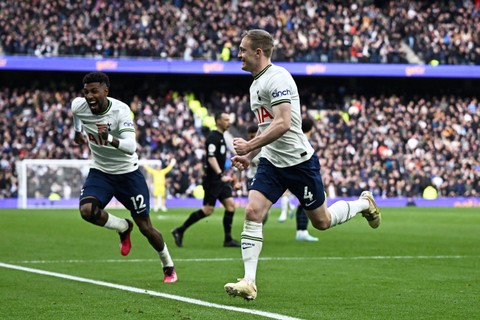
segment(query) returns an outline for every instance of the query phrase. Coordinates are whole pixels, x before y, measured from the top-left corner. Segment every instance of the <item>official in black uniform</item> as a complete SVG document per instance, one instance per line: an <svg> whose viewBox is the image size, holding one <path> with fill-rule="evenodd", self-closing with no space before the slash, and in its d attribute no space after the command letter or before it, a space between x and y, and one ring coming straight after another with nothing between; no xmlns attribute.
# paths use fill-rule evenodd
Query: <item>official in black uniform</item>
<svg viewBox="0 0 480 320"><path fill-rule="evenodd" d="M222 203L225 209L223 223L225 236L224 241L224 247L240 247L240 243L232 238L231 233L234 211L235 213L235 203L232 194L233 192L231 184L233 178L224 174L225 165L227 153L227 149L223 133L229 128L230 120L228 113L223 112L219 112L215 114L216 129L211 131L206 141L206 159L204 167L203 187L205 192L202 208L193 212L181 226L171 230L176 244L179 248L183 246L183 238L185 230L198 221L210 215L214 212L215 206L217 199Z"/></svg>

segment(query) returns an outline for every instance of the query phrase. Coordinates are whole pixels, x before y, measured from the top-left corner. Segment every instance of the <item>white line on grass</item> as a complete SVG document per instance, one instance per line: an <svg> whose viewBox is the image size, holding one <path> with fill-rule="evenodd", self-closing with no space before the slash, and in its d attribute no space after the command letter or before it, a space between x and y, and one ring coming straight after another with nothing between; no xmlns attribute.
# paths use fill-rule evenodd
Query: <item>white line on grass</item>
<svg viewBox="0 0 480 320"><path fill-rule="evenodd" d="M144 289L122 285L101 281L79 277L65 274L29 268L0 262L0 267L12 269L49 276L87 283L137 293L145 294L179 301L192 304L208 307L251 314L265 317L273 319L286 320L301 320L301 319L279 314L256 310L252 310L248 309L230 306L207 302L201 300L175 295Z"/></svg>
<svg viewBox="0 0 480 320"><path fill-rule="evenodd" d="M371 256L335 257L265 257L259 258L259 260L266 261L300 261L323 260L380 260L423 259L478 259L480 256L449 255L426 256L421 255L419 256ZM92 260L70 259L68 260L35 260L9 261L13 263L42 264L53 263L89 263L93 262L102 263L120 263L125 262L129 263L134 262L136 263L141 262L158 262L158 259L118 259ZM182 259L176 258L174 262L223 262L238 261L242 258L194 258Z"/></svg>

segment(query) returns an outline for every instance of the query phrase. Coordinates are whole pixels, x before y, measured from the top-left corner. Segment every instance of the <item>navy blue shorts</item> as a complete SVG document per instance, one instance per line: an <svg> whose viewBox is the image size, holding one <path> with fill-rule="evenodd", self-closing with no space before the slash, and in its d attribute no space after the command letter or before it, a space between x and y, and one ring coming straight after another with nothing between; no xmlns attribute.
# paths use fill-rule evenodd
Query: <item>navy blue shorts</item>
<svg viewBox="0 0 480 320"><path fill-rule="evenodd" d="M150 193L143 174L138 170L129 173L116 175L108 174L96 169L90 169L89 173L84 184L81 192L80 199L87 197L95 197L101 204L103 210L110 201L114 197L128 209L133 217L139 215L148 215L150 210Z"/></svg>
<svg viewBox="0 0 480 320"><path fill-rule="evenodd" d="M261 157L254 180L250 186L250 190L256 190L260 192L273 203L276 203L287 189L297 197L302 207L307 210L313 210L321 206L325 200L324 186L322 180L320 172L320 167L318 158L315 154L308 160L292 167L280 168L276 167L266 159Z"/></svg>

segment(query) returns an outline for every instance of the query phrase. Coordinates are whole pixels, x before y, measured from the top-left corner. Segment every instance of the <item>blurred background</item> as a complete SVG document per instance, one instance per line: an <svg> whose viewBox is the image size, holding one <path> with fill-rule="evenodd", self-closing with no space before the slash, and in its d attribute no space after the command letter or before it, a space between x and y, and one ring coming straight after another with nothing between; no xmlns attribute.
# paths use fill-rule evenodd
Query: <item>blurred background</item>
<svg viewBox="0 0 480 320"><path fill-rule="evenodd" d="M173 157L178 161L167 177L168 199L193 198L202 178L205 137L214 125L212 116L215 111L225 110L231 114L232 124L227 138L246 137L246 128L255 121L249 105L248 89L252 80L250 74L241 71L237 56L242 31L259 27L270 32L277 41L272 62L286 67L294 76L301 94L302 116L315 118L315 131L312 142L321 160L322 175L329 198L358 197L362 190L369 189L379 198L400 200L400 205L414 205L424 198L468 199L465 205L480 206L480 110L479 106L480 70L480 1L298 1L152 1L60 1L1 1L0 9L0 201L19 198L19 161L26 159L89 159L89 147L79 147L73 141L74 132L70 107L71 101L81 94L83 76L88 72L98 70L106 72L111 80L110 95L130 105L137 131L138 151L140 159L159 160L164 167ZM49 165L29 168L27 198L52 200L51 195L76 199L83 183L82 170ZM236 191L239 198L246 195L245 178L240 176L244 186Z"/></svg>

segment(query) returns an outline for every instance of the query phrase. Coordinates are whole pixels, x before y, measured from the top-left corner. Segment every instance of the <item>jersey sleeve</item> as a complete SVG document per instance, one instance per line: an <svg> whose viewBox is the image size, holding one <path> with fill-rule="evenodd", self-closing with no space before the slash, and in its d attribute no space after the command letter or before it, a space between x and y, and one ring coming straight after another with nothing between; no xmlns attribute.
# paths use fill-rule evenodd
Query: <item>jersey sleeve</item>
<svg viewBox="0 0 480 320"><path fill-rule="evenodd" d="M73 117L73 121L74 129L76 132L81 132L82 130L82 123L80 118L78 117L77 112L79 107L83 102L84 99L78 97L74 99L71 104L71 108Z"/></svg>
<svg viewBox="0 0 480 320"><path fill-rule="evenodd" d="M215 139L212 138L214 137L210 135L207 139L206 143L207 149L207 157L215 157L217 148L217 145Z"/></svg>
<svg viewBox="0 0 480 320"><path fill-rule="evenodd" d="M118 149L128 154L133 154L136 150L137 147L136 142L136 138L135 131L129 131L125 130L127 131L121 131L118 140L119 146L118 144Z"/></svg>
<svg viewBox="0 0 480 320"><path fill-rule="evenodd" d="M282 70L278 70L275 75L272 76L268 84L267 91L268 89L271 99L271 106L273 107L280 104L285 103L291 103L292 88L290 83L291 77L290 75Z"/></svg>
<svg viewBox="0 0 480 320"><path fill-rule="evenodd" d="M71 106L72 113L75 115L78 111L79 108L84 101L84 98L78 97L72 101Z"/></svg>
<svg viewBox="0 0 480 320"><path fill-rule="evenodd" d="M126 104L125 106L121 111L119 115L119 133L121 134L124 132L131 132L135 133L135 129L133 120L132 115L130 109Z"/></svg>
<svg viewBox="0 0 480 320"><path fill-rule="evenodd" d="M171 162L169 165L161 170L164 175L168 174L173 168L174 167L174 163Z"/></svg>
<svg viewBox="0 0 480 320"><path fill-rule="evenodd" d="M155 170L151 167L147 165L145 165L144 168L147 172L153 175L155 172Z"/></svg>

